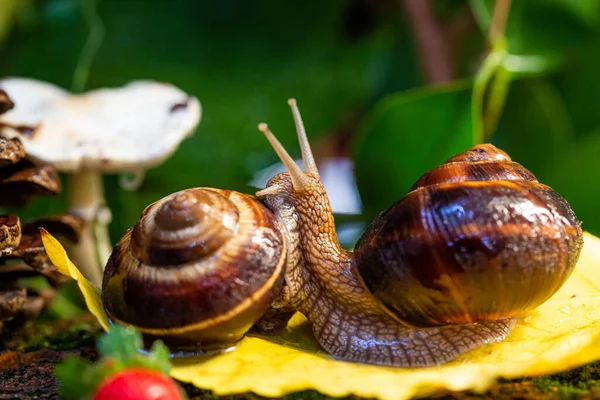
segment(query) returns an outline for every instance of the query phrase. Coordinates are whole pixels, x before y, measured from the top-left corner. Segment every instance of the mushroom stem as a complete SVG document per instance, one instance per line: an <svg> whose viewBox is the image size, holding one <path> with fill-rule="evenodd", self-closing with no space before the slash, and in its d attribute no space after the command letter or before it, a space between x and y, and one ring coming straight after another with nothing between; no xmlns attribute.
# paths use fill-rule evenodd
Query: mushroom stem
<svg viewBox="0 0 600 400"><path fill-rule="evenodd" d="M74 262L86 277L96 285L101 285L103 270L112 248L108 232L108 225L110 221L110 211L106 206L102 175L96 172L86 171L71 174L67 176L67 193L70 213L85 219L85 225L78 243L72 246L70 252Z"/></svg>

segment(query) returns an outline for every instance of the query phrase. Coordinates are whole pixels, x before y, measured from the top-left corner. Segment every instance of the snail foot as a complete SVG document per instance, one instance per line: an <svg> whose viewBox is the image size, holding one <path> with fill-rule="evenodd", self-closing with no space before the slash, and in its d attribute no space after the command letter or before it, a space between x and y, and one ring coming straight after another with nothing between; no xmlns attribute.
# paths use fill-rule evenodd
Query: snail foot
<svg viewBox="0 0 600 400"><path fill-rule="evenodd" d="M516 323L516 319L512 318L493 320L470 324L441 326L428 328L414 329L393 324L386 318L374 318L370 321L367 317L357 324L346 321L339 325L330 324L321 331L318 338L322 347L336 359L361 363L408 368L438 366L449 362L468 352L487 344L503 340L510 332Z"/></svg>

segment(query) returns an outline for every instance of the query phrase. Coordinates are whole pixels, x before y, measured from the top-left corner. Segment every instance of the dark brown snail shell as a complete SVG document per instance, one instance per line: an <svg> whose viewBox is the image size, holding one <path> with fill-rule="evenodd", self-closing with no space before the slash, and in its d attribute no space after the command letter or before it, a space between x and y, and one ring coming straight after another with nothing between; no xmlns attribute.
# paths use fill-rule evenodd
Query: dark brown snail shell
<svg viewBox="0 0 600 400"><path fill-rule="evenodd" d="M531 172L509 158L507 154L491 145L478 145L450 159L440 166L429 171L419 179L408 194L374 220L356 245L357 270L368 289L396 319L410 326L423 327L450 324L461 324L518 316L542 304L560 288L573 271L583 244L580 223L567 201L551 188L539 183Z"/></svg>
<svg viewBox="0 0 600 400"><path fill-rule="evenodd" d="M280 230L275 216L257 200L250 196L232 191L204 188L194 188L175 193L152 204L145 209L140 220L118 242L106 266L102 288L102 302L111 321L137 327L148 342L159 337L173 350L196 350L224 347L240 339L249 328L263 315L282 288L285 257L285 238Z"/></svg>

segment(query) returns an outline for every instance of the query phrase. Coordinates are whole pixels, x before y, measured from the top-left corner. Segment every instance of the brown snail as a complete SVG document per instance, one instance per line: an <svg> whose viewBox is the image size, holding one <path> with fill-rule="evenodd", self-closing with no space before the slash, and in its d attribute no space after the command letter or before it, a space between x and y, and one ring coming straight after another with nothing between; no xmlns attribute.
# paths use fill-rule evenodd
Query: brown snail
<svg viewBox="0 0 600 400"><path fill-rule="evenodd" d="M277 222L250 197L244 197L249 207L259 209L264 219L269 221L269 240L286 248L282 255L273 246L272 271L269 294L262 297L259 311L266 311L267 300L273 300L280 289L279 263L285 262L285 287L273 306L282 310L295 309L306 316L319 343L331 356L343 360L392 366L411 367L442 364L484 344L503 339L513 327L518 316L539 306L560 288L573 270L583 244L581 225L566 200L549 187L538 183L534 175L493 145L479 145L451 158L419 179L408 194L374 220L362 236L353 253L342 249L338 243L330 204L318 173L295 101L290 99L305 167L303 172L264 124L259 125L289 172L276 175L256 196L266 196L265 204L277 217ZM220 306L230 301L227 297L209 296L201 301L215 301L209 305L181 298L171 301L169 291L178 295L179 268L187 268L192 251L187 250L181 255L162 240L137 238L138 232L154 232L140 222L117 245L105 272L103 287L103 301L110 317L140 327L144 333L159 336L164 333L172 343L183 325L206 323L181 318L180 314L194 314L194 310ZM166 272L175 272L170 278L157 279L159 272L136 273L151 261L154 243L160 244L158 253ZM153 214L152 207L161 209L170 201L202 189L190 189L163 199L145 211L141 221ZM156 227L192 222L180 215L169 220L165 215L165 223ZM221 237L217 228L207 226L194 231L204 236L211 232ZM140 293L161 293L161 298L140 300ZM204 254L214 260L217 253L210 244ZM238 339L243 333L241 328L228 339ZM166 327L168 318L177 324L169 331ZM204 280L198 280L195 290L203 290ZM128 300L138 301L138 307L127 304ZM203 215L210 215L209 208L203 206ZM169 310L164 302L174 303L175 307ZM136 317L148 307L145 318ZM190 249L190 242L184 241L183 249ZM253 314L254 322L261 316L258 312ZM220 216L207 221L220 222ZM206 344L194 337L198 345Z"/></svg>
<svg viewBox="0 0 600 400"><path fill-rule="evenodd" d="M282 288L285 259L285 239L273 214L254 198L237 192L207 188L194 188L172 194L148 206L135 226L126 232L115 247L105 269L102 294L102 302L112 321L135 326L141 330L147 342L160 337L171 349L186 350L221 348L240 339L265 312Z"/></svg>

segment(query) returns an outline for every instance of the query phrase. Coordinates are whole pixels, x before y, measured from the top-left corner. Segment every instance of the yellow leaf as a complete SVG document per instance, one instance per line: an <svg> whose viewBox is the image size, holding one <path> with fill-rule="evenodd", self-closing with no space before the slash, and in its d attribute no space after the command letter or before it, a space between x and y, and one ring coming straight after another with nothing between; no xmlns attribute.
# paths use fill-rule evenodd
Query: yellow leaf
<svg viewBox="0 0 600 400"><path fill-rule="evenodd" d="M245 337L234 351L204 360L189 358L174 360L175 367L171 371L172 377L185 382L190 382L201 388L213 390L218 395L251 392L265 396L277 397L300 390L313 389L330 396L356 395L384 399L404 399L416 396L427 396L445 389L456 391L465 390L484 391L500 377L511 378L552 373L566 370L600 359L600 239L585 233L585 245L576 269L566 284L548 301L533 312L522 317L506 340L479 348L442 367L419 369L405 369L362 365L333 360L322 351L314 339L304 317L298 314L291 321L286 333L275 338L264 339L255 337ZM84 279L68 259L59 244L54 240L52 251L64 270L77 271L68 273L77 277L81 289L88 292L90 311L106 324L104 312L97 313L100 306L99 291L90 284L80 284Z"/></svg>
<svg viewBox="0 0 600 400"><path fill-rule="evenodd" d="M586 233L585 246L573 275L555 296L535 311L523 317L505 341L480 348L445 366L425 369L401 369L361 365L332 360L320 350L302 316L297 314L291 322L287 334L277 340L280 344L254 337L246 337L234 351L201 363L177 361L171 375L181 381L193 383L199 387L213 390L216 394L223 395L251 391L260 395L277 397L294 391L314 389L331 396L344 396L352 394L383 399L398 399L430 395L443 389L484 391L499 377L511 378L528 375L546 374L565 370L600 359L600 245L600 239Z"/></svg>
<svg viewBox="0 0 600 400"><path fill-rule="evenodd" d="M108 319L101 302L100 293L100 288L94 285L87 280L70 260L62 245L50 234L42 228L39 229L44 247L51 261L56 267L58 271L62 274L70 277L76 281L84 297L88 309L96 318L105 331L108 331L109 324Z"/></svg>

